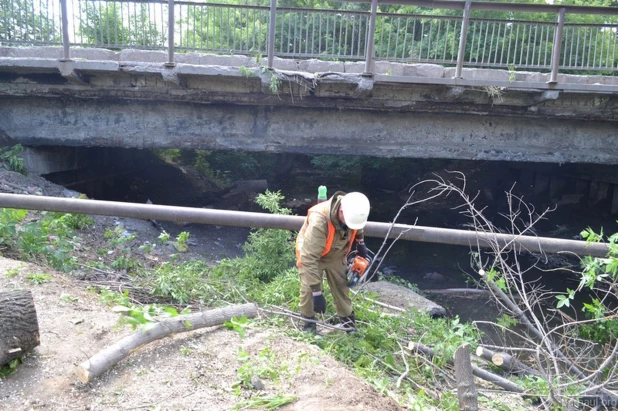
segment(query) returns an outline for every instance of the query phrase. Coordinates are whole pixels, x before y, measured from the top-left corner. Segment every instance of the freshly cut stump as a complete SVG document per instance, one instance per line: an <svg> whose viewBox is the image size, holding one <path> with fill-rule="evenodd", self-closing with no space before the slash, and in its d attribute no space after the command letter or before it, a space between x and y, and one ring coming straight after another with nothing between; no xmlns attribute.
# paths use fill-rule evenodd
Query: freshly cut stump
<svg viewBox="0 0 618 411"><path fill-rule="evenodd" d="M40 343L38 320L36 310L31 292L26 290L18 291L0 291L0 366L4 365L16 358L20 358L33 348L37 347Z"/></svg>

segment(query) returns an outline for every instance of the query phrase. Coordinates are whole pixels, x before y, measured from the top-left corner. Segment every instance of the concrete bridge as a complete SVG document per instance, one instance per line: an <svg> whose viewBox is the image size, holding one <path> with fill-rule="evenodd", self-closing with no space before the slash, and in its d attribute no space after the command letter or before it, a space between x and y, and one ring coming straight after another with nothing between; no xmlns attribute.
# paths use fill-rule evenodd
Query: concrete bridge
<svg viewBox="0 0 618 411"><path fill-rule="evenodd" d="M199 54L177 54L175 66L165 65L167 54L159 51L74 49L72 61L60 61L62 48L0 48L0 134L4 139L30 146L50 145L153 148L162 147L340 154L395 157L479 159L560 163L574 162L608 164L618 164L618 77L559 75L557 84L549 82L548 74L482 69L464 69L462 78L452 78L454 69L432 64L410 64L377 62L374 76L364 76L362 62L327 62L311 60L274 59L274 70L266 70L252 57Z"/></svg>

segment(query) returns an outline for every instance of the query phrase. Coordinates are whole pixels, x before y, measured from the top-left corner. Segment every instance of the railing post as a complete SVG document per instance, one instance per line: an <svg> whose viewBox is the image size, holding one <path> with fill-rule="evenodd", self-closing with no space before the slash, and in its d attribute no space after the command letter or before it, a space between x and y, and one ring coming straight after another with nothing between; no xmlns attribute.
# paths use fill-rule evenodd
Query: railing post
<svg viewBox="0 0 618 411"><path fill-rule="evenodd" d="M372 0L371 5L371 12L368 31L367 35L366 48L366 52L365 69L363 75L368 76L372 74L373 70L373 61L375 46L375 30L377 10L378 4L378 0Z"/></svg>
<svg viewBox="0 0 618 411"><path fill-rule="evenodd" d="M270 5L270 15L268 27L268 45L267 49L268 63L268 69L273 69L274 56L275 42L276 20L276 12L277 0L271 0Z"/></svg>
<svg viewBox="0 0 618 411"><path fill-rule="evenodd" d="M549 83L557 83L557 77L558 73L561 50L561 45L563 30L565 20L566 8L561 8L559 12L558 19L558 25L555 33L554 40L554 45L552 55L552 59L551 74L550 78Z"/></svg>
<svg viewBox="0 0 618 411"><path fill-rule="evenodd" d="M174 5L174 0L168 0L168 62L164 64L167 67L175 67L174 58L174 34L175 28Z"/></svg>
<svg viewBox="0 0 618 411"><path fill-rule="evenodd" d="M463 59L464 61L466 43L467 39L467 35L470 13L471 4L470 0L465 2L460 38L456 65L455 78L462 78Z"/></svg>
<svg viewBox="0 0 618 411"><path fill-rule="evenodd" d="M68 23L67 0L60 0L61 8L62 25L63 47L63 57L60 61L70 61L70 45Z"/></svg>

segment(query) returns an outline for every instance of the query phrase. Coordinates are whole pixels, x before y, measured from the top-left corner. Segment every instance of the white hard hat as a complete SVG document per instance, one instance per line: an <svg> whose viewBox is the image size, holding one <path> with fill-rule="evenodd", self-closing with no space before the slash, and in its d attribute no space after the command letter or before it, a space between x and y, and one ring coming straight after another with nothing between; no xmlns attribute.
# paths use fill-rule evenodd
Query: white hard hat
<svg viewBox="0 0 618 411"><path fill-rule="evenodd" d="M363 194L359 192L352 192L343 196L341 200L341 208L345 221L345 223L349 228L357 230L363 228L367 222L370 209L370 204L368 198Z"/></svg>

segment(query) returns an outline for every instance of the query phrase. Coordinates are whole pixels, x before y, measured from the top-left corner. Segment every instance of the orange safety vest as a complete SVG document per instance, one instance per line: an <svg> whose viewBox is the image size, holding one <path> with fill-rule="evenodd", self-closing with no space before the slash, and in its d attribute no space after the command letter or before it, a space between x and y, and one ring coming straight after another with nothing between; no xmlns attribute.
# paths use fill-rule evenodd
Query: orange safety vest
<svg viewBox="0 0 618 411"><path fill-rule="evenodd" d="M304 240L304 236L308 227L309 218L312 212L318 212L325 216L327 220L328 231L325 245L321 256L324 256L330 252L333 244L335 233L335 227L331 221L330 216L330 211L331 201L319 203L309 209L305 220L296 240L296 257L297 261L296 266L301 268L300 255ZM353 243L356 236L357 230L352 230L350 241L348 247L348 252L350 251Z"/></svg>

